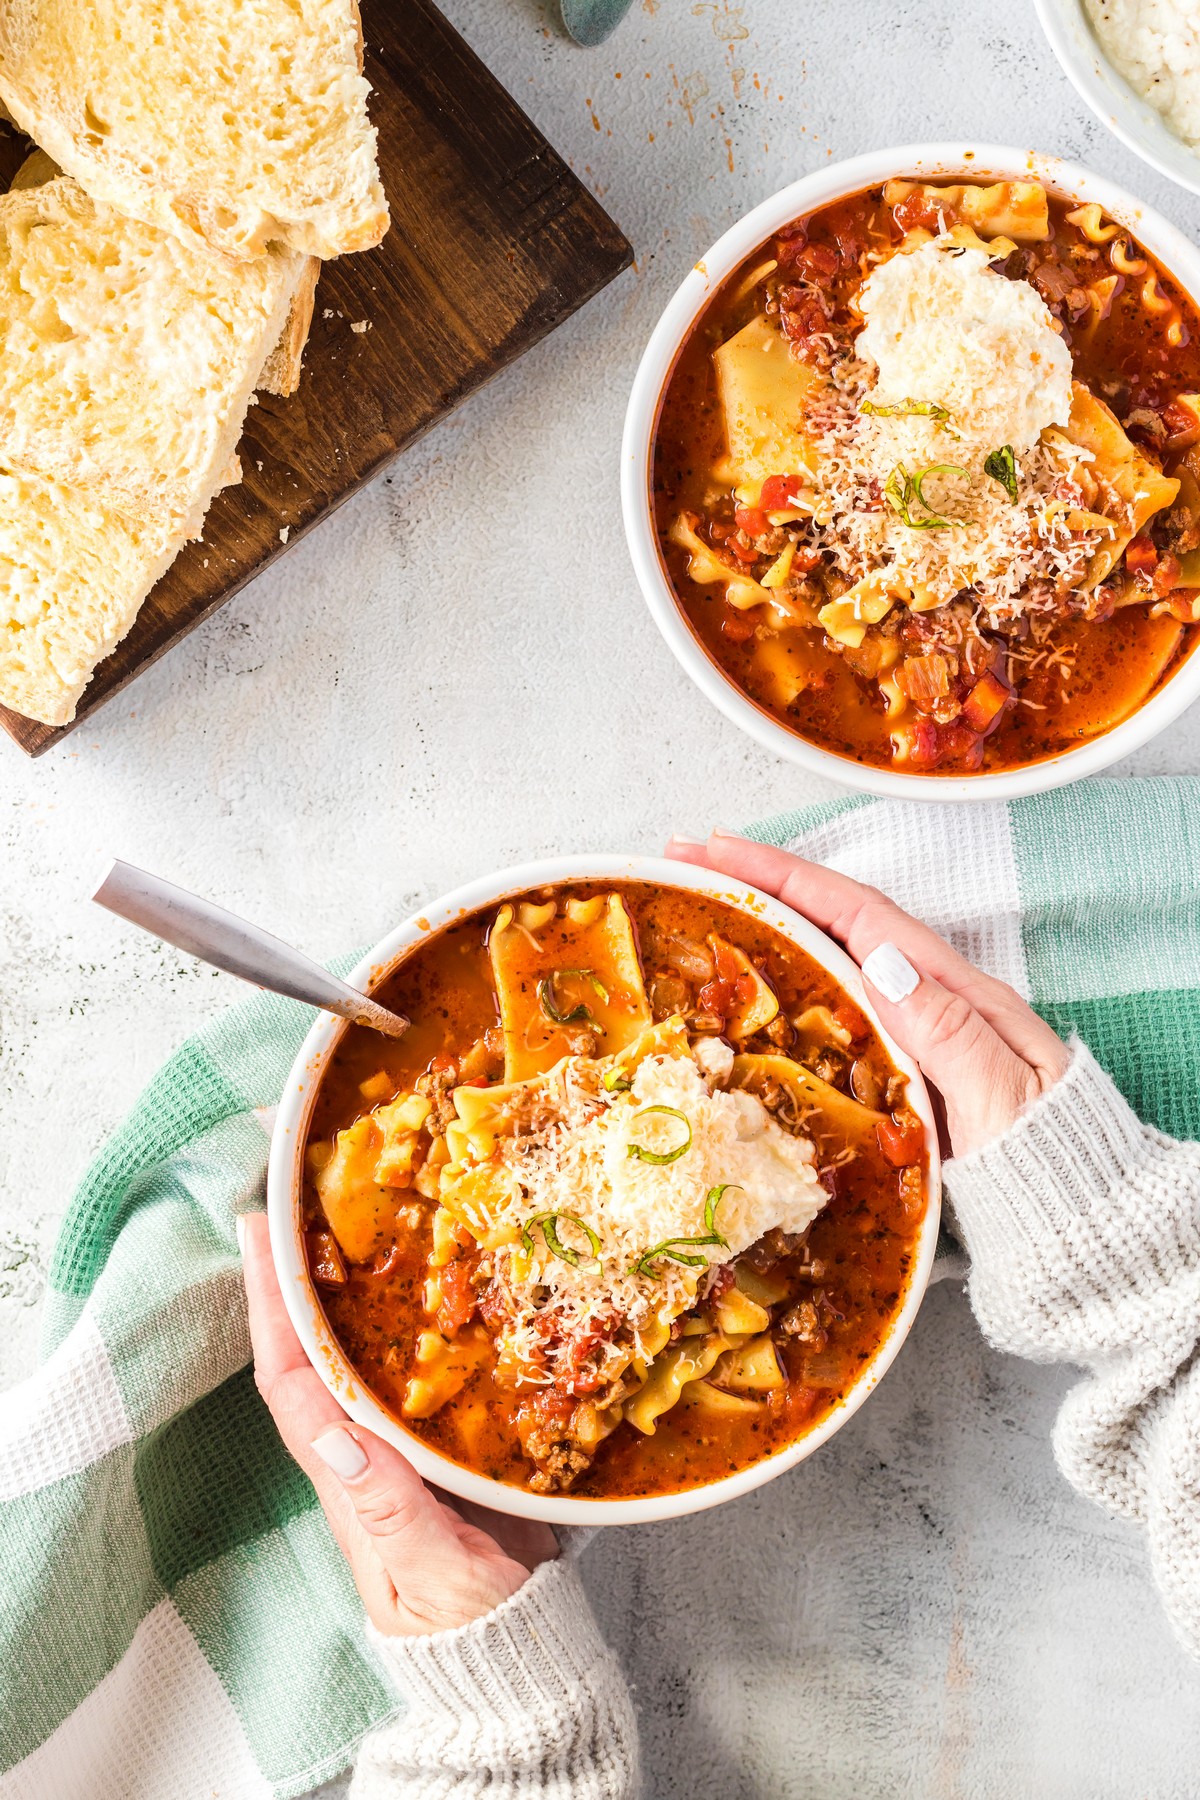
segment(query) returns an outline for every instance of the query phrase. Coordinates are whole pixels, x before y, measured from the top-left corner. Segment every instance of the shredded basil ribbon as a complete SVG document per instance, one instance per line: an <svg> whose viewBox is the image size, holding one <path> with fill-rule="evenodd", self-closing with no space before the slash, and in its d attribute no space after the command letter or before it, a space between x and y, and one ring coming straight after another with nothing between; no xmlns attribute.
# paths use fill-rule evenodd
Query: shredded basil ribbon
<svg viewBox="0 0 1200 1800"><path fill-rule="evenodd" d="M608 991L590 969L568 969L553 972L545 977L538 985L537 994L543 1013L553 1022L560 1025L581 1022L595 1022L593 1016L586 1006L580 1004L568 1012L559 1011L555 996L555 984L561 979L578 978L588 980L603 1002L608 1002Z"/></svg>
<svg viewBox="0 0 1200 1800"><path fill-rule="evenodd" d="M1016 504L1018 500L1018 483L1014 451L1012 446L1007 444L987 455L984 465L985 473L1000 484L1006 491L1012 504Z"/></svg>
<svg viewBox="0 0 1200 1800"><path fill-rule="evenodd" d="M546 1247L552 1255L573 1267L580 1267L583 1259L580 1252L563 1243L558 1234L557 1225L558 1220L567 1221L580 1229L587 1238L592 1254L590 1260L600 1267L601 1240L588 1224L577 1216L563 1211L550 1211L532 1218L526 1222L521 1233L521 1246L527 1255L532 1256L534 1251L533 1231L540 1226Z"/></svg>
<svg viewBox="0 0 1200 1800"><path fill-rule="evenodd" d="M951 527L962 522L935 514L923 493L923 481L930 476L937 474L958 474L966 476L968 471L957 465L930 465L911 474L899 462L892 471L884 488L884 498L905 524L914 529L935 529ZM924 508L929 516L921 518L912 516L911 504L914 500Z"/></svg>
<svg viewBox="0 0 1200 1800"><path fill-rule="evenodd" d="M712 1245L728 1248L728 1242L715 1228L716 1209L731 1186L740 1188L741 1184L724 1183L712 1188L706 1197L705 1212L706 1234L701 1236L683 1236L665 1240L647 1251L632 1265L629 1272L638 1275L653 1276L652 1263L661 1257L693 1268L707 1265L707 1257L687 1253L678 1246L702 1247Z"/></svg>
<svg viewBox="0 0 1200 1800"><path fill-rule="evenodd" d="M656 1105L645 1109L636 1114L632 1122L635 1127L643 1120L653 1115L665 1115L680 1121L686 1130L686 1138L676 1148L664 1153L653 1152L631 1141L627 1146L627 1155L656 1166L671 1164L680 1158L691 1146L693 1137L691 1125L685 1114L677 1109L663 1105Z"/></svg>
<svg viewBox="0 0 1200 1800"><path fill-rule="evenodd" d="M864 398L859 407L860 414L879 417L928 416L940 423L948 422L951 416L949 410L938 403L908 399L895 403L879 404Z"/></svg>

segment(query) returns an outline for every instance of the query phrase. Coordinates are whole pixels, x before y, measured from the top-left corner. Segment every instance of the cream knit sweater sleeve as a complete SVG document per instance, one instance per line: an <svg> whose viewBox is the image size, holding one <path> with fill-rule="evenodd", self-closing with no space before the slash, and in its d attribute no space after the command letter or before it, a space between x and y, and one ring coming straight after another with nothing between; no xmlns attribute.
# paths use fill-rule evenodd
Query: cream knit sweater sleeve
<svg viewBox="0 0 1200 1800"><path fill-rule="evenodd" d="M1142 1124L1084 1046L1076 1044L1068 1072L1000 1140L946 1167L946 1186L971 1257L970 1298L985 1334L996 1346L1033 1360L1073 1362L1087 1369L1086 1378L1067 1395L1057 1422L1053 1443L1062 1472L1078 1489L1111 1511L1144 1525L1155 1579L1170 1619L1187 1649L1200 1657L1200 1196L1200 1144L1180 1143Z"/></svg>
<svg viewBox="0 0 1200 1800"><path fill-rule="evenodd" d="M350 1800L518 1800L633 1800L638 1780L637 1732L631 1702L618 1665L603 1641L574 1566L565 1558L541 1565L518 1592L489 1615L465 1627L422 1638L387 1638L368 1627L371 1641L407 1704L400 1716L363 1741L350 1789Z"/></svg>

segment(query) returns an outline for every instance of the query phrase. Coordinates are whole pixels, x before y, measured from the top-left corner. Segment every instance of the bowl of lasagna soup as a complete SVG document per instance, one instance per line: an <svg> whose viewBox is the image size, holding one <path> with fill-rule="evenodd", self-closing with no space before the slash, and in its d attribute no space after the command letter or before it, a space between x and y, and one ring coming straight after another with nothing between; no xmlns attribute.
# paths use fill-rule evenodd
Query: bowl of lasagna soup
<svg viewBox="0 0 1200 1800"><path fill-rule="evenodd" d="M680 662L710 700L769 749L854 787L920 798L1002 798L1040 790L1103 768L1156 734L1200 693L1200 330L1200 254L1172 225L1108 182L1058 160L1005 149L932 146L874 153L798 181L742 219L689 273L655 330L633 385L623 445L623 510L635 569L652 614Z"/></svg>
<svg viewBox="0 0 1200 1800"><path fill-rule="evenodd" d="M411 1021L396 1041L331 1018L314 1025L294 1067L278 1111L267 1182L272 1245L288 1311L314 1366L351 1417L397 1445L425 1478L455 1495L511 1513L568 1523L639 1522L687 1513L742 1494L807 1457L859 1407L894 1358L920 1305L936 1246L940 1192L936 1128L919 1071L879 1028L854 965L822 932L775 900L702 869L646 858L605 856L533 864L460 890L386 938L350 978Z"/></svg>

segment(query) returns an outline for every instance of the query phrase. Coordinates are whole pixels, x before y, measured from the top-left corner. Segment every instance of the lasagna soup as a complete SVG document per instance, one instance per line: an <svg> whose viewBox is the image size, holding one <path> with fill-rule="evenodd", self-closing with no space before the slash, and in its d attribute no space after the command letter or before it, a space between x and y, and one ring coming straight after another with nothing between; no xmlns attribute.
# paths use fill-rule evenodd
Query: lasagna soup
<svg viewBox="0 0 1200 1800"><path fill-rule="evenodd" d="M902 771L958 774L1025 765L1105 733L1140 706L1191 650L1200 620L1200 347L1195 310L1173 281L1098 205L1076 205L1033 182L935 186L897 179L801 218L746 261L720 288L683 346L661 403L652 473L661 554L689 622L710 655L747 695L786 726L835 754Z"/></svg>
<svg viewBox="0 0 1200 1800"><path fill-rule="evenodd" d="M303 1203L309 1268L334 1334L372 1392L430 1445L481 1475L545 1493L627 1498L709 1484L786 1446L826 1416L879 1349L904 1301L926 1200L925 1132L867 1018L811 959L759 919L689 891L631 882L616 889L583 883L538 891L463 919L412 950L378 995L413 1021L397 1042L349 1028L316 1096L306 1152Z"/></svg>

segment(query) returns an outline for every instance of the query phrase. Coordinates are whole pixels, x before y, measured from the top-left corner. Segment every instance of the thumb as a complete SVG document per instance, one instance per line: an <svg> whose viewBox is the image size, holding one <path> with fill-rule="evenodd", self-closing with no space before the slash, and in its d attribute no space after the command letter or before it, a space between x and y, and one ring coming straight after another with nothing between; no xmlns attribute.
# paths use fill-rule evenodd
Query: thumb
<svg viewBox="0 0 1200 1800"><path fill-rule="evenodd" d="M376 1552L390 1573L411 1567L414 1556L429 1548L430 1540L445 1536L437 1502L407 1461L390 1445L373 1434L340 1424L325 1431L313 1441L311 1449L339 1480L352 1507L357 1523L375 1542Z"/></svg>
<svg viewBox="0 0 1200 1800"><path fill-rule="evenodd" d="M466 1525L460 1516L428 1489L397 1449L369 1432L347 1425L327 1429L310 1445L313 1453L337 1479L353 1512L356 1529L350 1533L347 1547L353 1573L371 1618L388 1635L413 1635L455 1628L487 1613L524 1583L530 1569L507 1556L482 1529Z"/></svg>
<svg viewBox="0 0 1200 1800"><path fill-rule="evenodd" d="M960 1156L1001 1135L1038 1090L1037 1076L963 994L953 991L917 968L893 943L880 944L862 963L862 973L873 994L880 1019L891 1036L918 1064L923 1074L942 1094L953 1154Z"/></svg>

